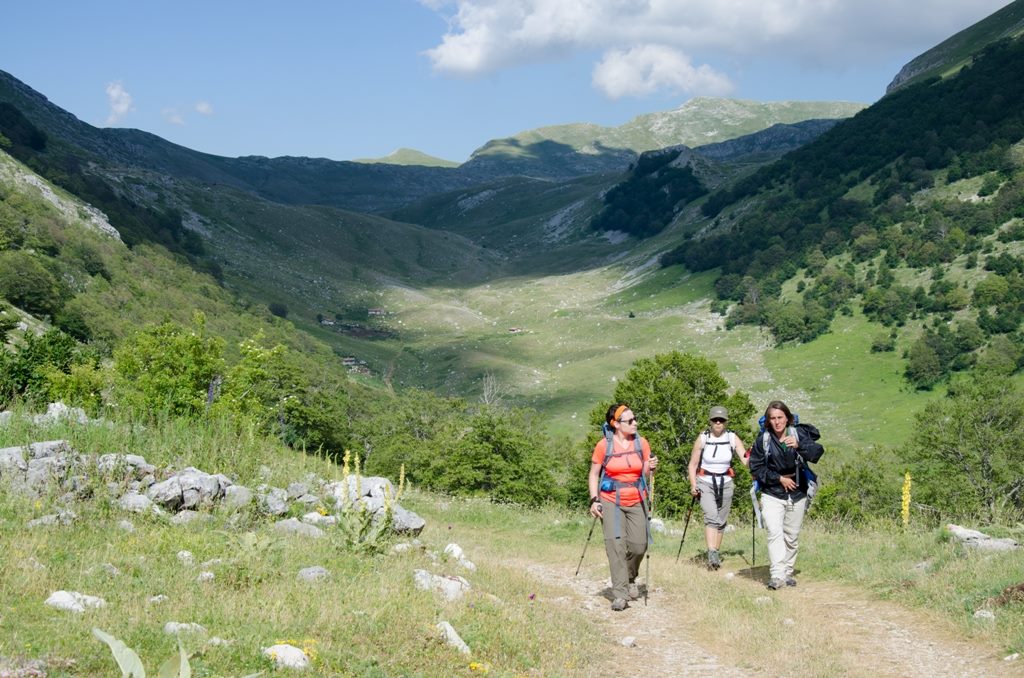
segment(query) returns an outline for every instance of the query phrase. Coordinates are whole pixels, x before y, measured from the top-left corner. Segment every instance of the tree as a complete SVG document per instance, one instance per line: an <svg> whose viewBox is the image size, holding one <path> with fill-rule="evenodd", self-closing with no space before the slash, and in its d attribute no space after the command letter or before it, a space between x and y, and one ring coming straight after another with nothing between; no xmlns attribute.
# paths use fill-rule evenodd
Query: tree
<svg viewBox="0 0 1024 678"><path fill-rule="evenodd" d="M206 406L209 390L214 378L223 372L223 339L205 335L205 317L196 313L195 328L191 330L169 321L142 330L125 341L114 353L118 405L129 412L152 417L162 414L191 416L203 412Z"/></svg>
<svg viewBox="0 0 1024 678"><path fill-rule="evenodd" d="M929 390L941 380L945 373L937 353L924 338L915 341L909 352L907 366L905 370L905 376L916 389Z"/></svg>
<svg viewBox="0 0 1024 678"><path fill-rule="evenodd" d="M7 252L0 256L0 295L16 306L36 315L52 315L62 306L64 299L62 287L50 272L45 269L32 255L22 252Z"/></svg>
<svg viewBox="0 0 1024 678"><path fill-rule="evenodd" d="M955 384L945 399L931 403L916 417L915 432L905 451L922 502L954 516L979 516L990 522L1007 516L1007 510L1020 511L1024 506L1024 456L1019 453L1020 442L1024 433L1024 396L1011 380L980 376Z"/></svg>
<svg viewBox="0 0 1024 678"><path fill-rule="evenodd" d="M681 352L672 352L636 361L615 389L614 401L627 402L639 420L638 431L650 442L652 453L659 458L656 492L659 508L669 514L677 514L685 510L690 501L687 467L693 442L698 434L706 428L709 407L722 404L730 411L730 427L750 444L752 431L750 425L755 409L748 395L740 390L728 395L729 386L713 361ZM596 407L591 417L596 429L604 422L604 416L610 402ZM592 437L588 443L591 450L598 440Z"/></svg>

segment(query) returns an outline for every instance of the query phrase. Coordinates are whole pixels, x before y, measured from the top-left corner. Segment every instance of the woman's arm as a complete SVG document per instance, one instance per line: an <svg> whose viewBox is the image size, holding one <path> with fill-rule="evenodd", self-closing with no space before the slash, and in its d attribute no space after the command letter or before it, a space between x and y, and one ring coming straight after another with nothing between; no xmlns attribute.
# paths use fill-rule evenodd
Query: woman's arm
<svg viewBox="0 0 1024 678"><path fill-rule="evenodd" d="M749 468L752 475L763 487L765 486L778 484L780 475L768 469L766 454L762 444L762 440L763 436L759 436L755 439L749 459Z"/></svg>
<svg viewBox="0 0 1024 678"><path fill-rule="evenodd" d="M589 511L595 518L601 516L601 508L599 490L600 475L602 464L597 462L592 462L588 477L588 483L590 502L589 507ZM597 501L593 500L597 497Z"/></svg>
<svg viewBox="0 0 1024 678"><path fill-rule="evenodd" d="M733 432L734 445L733 450L734 453L744 465L749 467L749 458L745 455L746 448L742 440Z"/></svg>
<svg viewBox="0 0 1024 678"><path fill-rule="evenodd" d="M696 476L697 471L703 447L702 440L704 434L699 434L694 442L688 467L688 474L691 494L695 496L698 494Z"/></svg>

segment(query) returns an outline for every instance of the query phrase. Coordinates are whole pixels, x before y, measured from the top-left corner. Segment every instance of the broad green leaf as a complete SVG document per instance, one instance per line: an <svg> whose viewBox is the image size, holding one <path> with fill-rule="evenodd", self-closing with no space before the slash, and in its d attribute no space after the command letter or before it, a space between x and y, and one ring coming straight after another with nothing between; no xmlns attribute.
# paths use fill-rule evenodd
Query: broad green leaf
<svg viewBox="0 0 1024 678"><path fill-rule="evenodd" d="M146 674L140 658L137 654L122 641L104 632L95 626L92 630L93 635L109 646L119 667L122 671L122 678L146 678Z"/></svg>
<svg viewBox="0 0 1024 678"><path fill-rule="evenodd" d="M188 660L188 656L183 647L179 637L178 642L179 654L168 659L160 668L158 678L191 678L192 674Z"/></svg>

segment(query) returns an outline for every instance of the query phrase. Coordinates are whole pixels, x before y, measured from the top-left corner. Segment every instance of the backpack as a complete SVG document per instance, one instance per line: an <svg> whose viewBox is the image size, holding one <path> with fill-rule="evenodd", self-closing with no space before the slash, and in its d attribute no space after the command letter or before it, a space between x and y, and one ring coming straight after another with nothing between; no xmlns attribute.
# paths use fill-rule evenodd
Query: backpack
<svg viewBox="0 0 1024 678"><path fill-rule="evenodd" d="M643 472L643 450L639 434L634 437L634 450L625 452L614 453L613 437L614 431L606 422L602 427L606 443L606 449L599 482L599 490L605 492L615 492L615 500L616 506L620 506L620 490L625 487L635 487L638 491L646 520L647 542L651 543L650 515L647 503L648 496L646 481ZM606 477L605 472L609 460L614 456L621 456L634 453L639 456L641 463L641 471L637 481L630 483L619 481ZM621 539L618 510L614 515L615 525L615 539Z"/></svg>
<svg viewBox="0 0 1024 678"><path fill-rule="evenodd" d="M606 424L601 427L605 435L606 447L605 457L602 463L599 490L606 492L616 491L616 496L622 487L632 486L637 488L642 498L646 491L646 483L642 471L644 459L642 445L638 433L634 439L634 451L614 453L613 438L614 430ZM641 472L639 479L634 483L625 483L606 477L605 472L609 460L614 456L623 456L628 454L635 454L640 458ZM618 505L618 495L616 501Z"/></svg>

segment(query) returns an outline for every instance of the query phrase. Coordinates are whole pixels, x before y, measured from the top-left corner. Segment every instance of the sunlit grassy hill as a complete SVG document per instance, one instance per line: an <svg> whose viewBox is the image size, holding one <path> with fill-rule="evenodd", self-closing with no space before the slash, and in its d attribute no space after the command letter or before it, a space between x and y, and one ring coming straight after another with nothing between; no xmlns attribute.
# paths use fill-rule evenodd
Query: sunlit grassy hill
<svg viewBox="0 0 1024 678"><path fill-rule="evenodd" d="M910 61L904 66L887 87L887 94L930 77L947 77L954 74L962 67L971 62L973 55L990 43L1005 38L1012 38L1024 32L1024 2L1015 0L991 15L954 35Z"/></svg>

